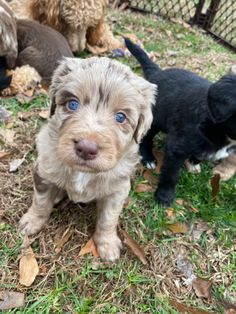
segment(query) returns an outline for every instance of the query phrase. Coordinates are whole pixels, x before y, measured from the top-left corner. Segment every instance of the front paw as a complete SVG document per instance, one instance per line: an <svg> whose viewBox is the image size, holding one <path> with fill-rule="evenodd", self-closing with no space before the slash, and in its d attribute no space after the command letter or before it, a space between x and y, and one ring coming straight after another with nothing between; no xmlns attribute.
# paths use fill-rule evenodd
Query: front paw
<svg viewBox="0 0 236 314"><path fill-rule="evenodd" d="M158 188L155 193L155 199L158 204L164 207L169 207L173 201L174 197L174 191L171 189L160 189Z"/></svg>
<svg viewBox="0 0 236 314"><path fill-rule="evenodd" d="M112 261L112 262L120 258L120 251L122 247L122 245L121 241L117 235L115 235L109 236L111 235L105 236L97 236L95 233L94 237L94 241L96 245L99 256L103 259L107 261Z"/></svg>
<svg viewBox="0 0 236 314"><path fill-rule="evenodd" d="M20 232L24 235L24 234L31 235L36 233L40 231L44 224L47 222L48 218L47 216L38 216L34 214L27 212L28 213L24 214L20 220L19 225Z"/></svg>

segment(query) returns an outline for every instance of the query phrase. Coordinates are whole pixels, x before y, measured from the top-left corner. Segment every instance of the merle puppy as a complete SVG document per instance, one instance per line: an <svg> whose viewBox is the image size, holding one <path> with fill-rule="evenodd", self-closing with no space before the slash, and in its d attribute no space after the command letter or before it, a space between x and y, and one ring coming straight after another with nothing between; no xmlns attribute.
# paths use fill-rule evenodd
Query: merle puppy
<svg viewBox="0 0 236 314"><path fill-rule="evenodd" d="M6 88L10 85L11 81L11 76L7 76L6 73L6 67L7 69L6 61L5 57L0 56L0 91Z"/></svg>
<svg viewBox="0 0 236 314"><path fill-rule="evenodd" d="M152 153L152 145L154 136L160 131L167 133L164 162L161 171L159 184L155 194L155 198L158 203L164 206L169 206L173 200L180 169L186 159L189 158L192 162L197 163L204 159L218 160L226 157L236 150L236 75L225 75L219 81L212 83L205 79L200 77L192 72L176 68L161 70L159 66L153 63L145 52L139 47L126 38L125 42L128 49L141 65L146 79L152 83L157 84L158 88L158 92L156 100L156 106L153 107L153 113L154 119L151 128L143 140L140 147L142 157L142 161L148 168L153 167L154 161L154 157Z"/></svg>

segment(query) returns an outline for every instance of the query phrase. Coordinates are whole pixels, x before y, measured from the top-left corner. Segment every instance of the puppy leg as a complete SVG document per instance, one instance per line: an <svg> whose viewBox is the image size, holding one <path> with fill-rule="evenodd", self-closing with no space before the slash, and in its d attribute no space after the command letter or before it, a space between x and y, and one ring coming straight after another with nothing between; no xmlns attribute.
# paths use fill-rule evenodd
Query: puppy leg
<svg viewBox="0 0 236 314"><path fill-rule="evenodd" d="M71 49L73 53L78 53L84 50L86 46L86 28L80 28L75 31L75 30L69 30L66 36Z"/></svg>
<svg viewBox="0 0 236 314"><path fill-rule="evenodd" d="M186 154L177 152L174 148L175 147L168 147L169 143L167 141L167 143L164 160L161 170L160 179L157 190L156 189L155 196L156 202L163 206L170 206L174 198L175 188L178 181L180 168L184 163L188 156Z"/></svg>
<svg viewBox="0 0 236 314"><path fill-rule="evenodd" d="M34 234L41 230L42 226L46 223L49 218L51 211L52 213L54 203L58 196L61 195L61 190L56 187L56 186L45 180L40 177L36 171L34 174L34 193L33 202L27 213L22 216L19 223L20 232L23 234L27 234L29 235Z"/></svg>
<svg viewBox="0 0 236 314"><path fill-rule="evenodd" d="M141 160L143 164L144 165L149 169L155 169L156 165L155 164L155 158L152 152L153 143L153 139L158 132L159 131L151 129L143 139L140 145L140 153L142 157L142 160Z"/></svg>
<svg viewBox="0 0 236 314"><path fill-rule="evenodd" d="M100 200L97 202L98 213L96 229L94 236L94 240L96 244L98 252L101 258L110 261L114 261L118 259L120 255L120 250L122 246L121 241L117 234L117 228L119 216L122 210L125 201L128 195L130 188L130 182L124 182L121 190L114 194Z"/></svg>

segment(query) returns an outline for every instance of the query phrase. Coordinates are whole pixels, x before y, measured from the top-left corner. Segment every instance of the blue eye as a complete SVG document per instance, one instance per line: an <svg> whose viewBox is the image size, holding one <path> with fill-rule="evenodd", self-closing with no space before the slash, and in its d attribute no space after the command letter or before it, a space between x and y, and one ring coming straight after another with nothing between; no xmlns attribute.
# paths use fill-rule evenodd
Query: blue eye
<svg viewBox="0 0 236 314"><path fill-rule="evenodd" d="M120 112L118 112L117 114L116 112L115 118L118 123L123 123L126 119L126 115L124 113Z"/></svg>
<svg viewBox="0 0 236 314"><path fill-rule="evenodd" d="M80 106L79 102L76 100L71 100L67 103L67 107L70 111L74 111L77 110Z"/></svg>

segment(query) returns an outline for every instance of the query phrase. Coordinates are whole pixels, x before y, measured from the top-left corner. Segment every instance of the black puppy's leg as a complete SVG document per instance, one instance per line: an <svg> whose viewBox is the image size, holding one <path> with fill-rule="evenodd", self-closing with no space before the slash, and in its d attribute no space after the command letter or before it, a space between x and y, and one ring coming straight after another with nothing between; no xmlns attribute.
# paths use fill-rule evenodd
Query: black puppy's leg
<svg viewBox="0 0 236 314"><path fill-rule="evenodd" d="M156 165L155 164L155 158L152 152L153 144L153 139L158 132L157 130L153 130L152 127L143 139L140 145L140 153L142 158L141 163L142 161L143 165L150 169L155 169Z"/></svg>
<svg viewBox="0 0 236 314"><path fill-rule="evenodd" d="M168 143L167 142L166 147L164 161L161 170L160 179L157 190L155 192L155 198L158 204L162 205L163 206L170 206L174 198L176 184L177 184L179 177L179 172L184 162L188 156L184 153L177 152L173 147L169 147Z"/></svg>

